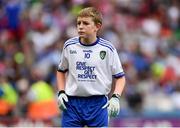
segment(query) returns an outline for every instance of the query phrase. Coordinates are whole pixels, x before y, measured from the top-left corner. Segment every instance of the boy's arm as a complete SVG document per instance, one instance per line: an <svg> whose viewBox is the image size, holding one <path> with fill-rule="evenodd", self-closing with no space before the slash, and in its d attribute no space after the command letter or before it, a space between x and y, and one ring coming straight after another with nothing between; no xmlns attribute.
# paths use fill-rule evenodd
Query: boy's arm
<svg viewBox="0 0 180 128"><path fill-rule="evenodd" d="M65 73L57 71L57 86L59 91L64 90L65 90Z"/></svg>
<svg viewBox="0 0 180 128"><path fill-rule="evenodd" d="M65 103L66 102L68 102L68 98L64 90L65 90L65 74L66 73L62 72L57 71L57 86L59 91L58 94L58 104L60 109L63 110L67 109Z"/></svg>
<svg viewBox="0 0 180 128"><path fill-rule="evenodd" d="M125 77L124 76L117 79L115 79L115 88L113 94L117 94L121 96L125 85Z"/></svg>
<svg viewBox="0 0 180 128"><path fill-rule="evenodd" d="M109 101L108 111L109 117L114 117L118 115L120 111L120 97L122 94L125 84L125 78L124 76L116 79L115 79L114 83L115 85L113 89L112 87L112 95Z"/></svg>

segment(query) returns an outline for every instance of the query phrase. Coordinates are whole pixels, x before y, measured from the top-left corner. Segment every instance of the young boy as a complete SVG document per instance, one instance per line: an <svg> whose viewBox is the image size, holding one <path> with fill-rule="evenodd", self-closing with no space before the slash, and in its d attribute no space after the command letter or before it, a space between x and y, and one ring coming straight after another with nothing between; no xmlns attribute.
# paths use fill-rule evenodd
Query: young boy
<svg viewBox="0 0 180 128"><path fill-rule="evenodd" d="M102 17L100 13L96 9L92 7L88 7L81 10L77 18L77 29L79 36L70 39L65 42L62 54L60 63L58 67L57 76L57 82L59 91L58 96L58 103L61 110L63 110L62 117L62 127L81 127L85 126L92 127L108 127L108 112L110 117L118 116L120 109L120 96L122 92L125 85L125 79L123 70L116 50L110 42L97 36L98 31L101 27L102 23ZM112 87L112 82L115 78L115 88L112 96L108 102L107 96L110 92Z"/></svg>

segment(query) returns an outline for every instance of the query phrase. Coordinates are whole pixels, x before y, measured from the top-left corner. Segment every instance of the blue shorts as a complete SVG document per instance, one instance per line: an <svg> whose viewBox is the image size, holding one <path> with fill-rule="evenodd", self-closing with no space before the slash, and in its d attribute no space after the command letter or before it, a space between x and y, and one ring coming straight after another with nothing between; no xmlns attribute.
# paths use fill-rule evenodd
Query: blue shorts
<svg viewBox="0 0 180 128"><path fill-rule="evenodd" d="M66 104L67 110L64 110L62 114L62 127L82 127L86 126L91 127L108 127L108 114L107 107L103 108L102 108L108 101L107 97L105 96L96 96L84 97L68 96L68 101Z"/></svg>

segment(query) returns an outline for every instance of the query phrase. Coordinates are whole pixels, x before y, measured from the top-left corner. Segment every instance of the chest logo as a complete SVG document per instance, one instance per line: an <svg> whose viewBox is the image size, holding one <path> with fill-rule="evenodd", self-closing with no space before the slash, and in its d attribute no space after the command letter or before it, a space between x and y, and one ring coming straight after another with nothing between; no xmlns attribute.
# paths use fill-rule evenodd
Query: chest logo
<svg viewBox="0 0 180 128"><path fill-rule="evenodd" d="M70 54L77 54L77 51L75 50L70 50Z"/></svg>
<svg viewBox="0 0 180 128"><path fill-rule="evenodd" d="M106 51L100 51L100 58L103 60L104 59L106 55Z"/></svg>

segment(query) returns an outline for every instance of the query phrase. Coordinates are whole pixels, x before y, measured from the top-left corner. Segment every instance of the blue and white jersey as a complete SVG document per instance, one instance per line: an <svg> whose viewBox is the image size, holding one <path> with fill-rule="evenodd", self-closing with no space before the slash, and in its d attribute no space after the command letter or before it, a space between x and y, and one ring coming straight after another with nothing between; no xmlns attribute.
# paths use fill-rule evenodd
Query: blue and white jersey
<svg viewBox="0 0 180 128"><path fill-rule="evenodd" d="M58 71L63 72L67 72L67 76L65 88L65 91L68 95L73 96L83 96L102 95L106 95L110 92L112 84L112 79L113 77L118 78L124 76L124 72L117 52L110 42L101 38L97 38L96 42L92 43L94 44L86 45L81 43L79 37L75 37L66 41L64 45L62 53L60 62L58 66Z"/></svg>

